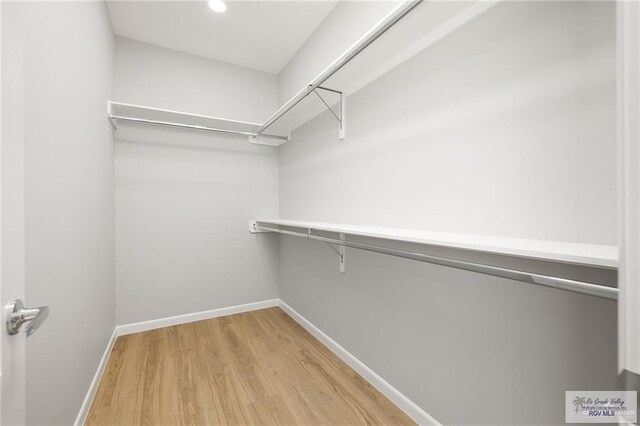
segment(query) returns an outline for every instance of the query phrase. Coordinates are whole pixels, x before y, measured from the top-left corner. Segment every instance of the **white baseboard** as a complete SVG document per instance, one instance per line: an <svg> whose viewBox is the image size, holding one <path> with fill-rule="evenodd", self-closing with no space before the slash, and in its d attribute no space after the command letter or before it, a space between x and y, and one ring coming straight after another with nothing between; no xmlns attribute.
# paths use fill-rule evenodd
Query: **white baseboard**
<svg viewBox="0 0 640 426"><path fill-rule="evenodd" d="M108 359L117 338L117 332L115 328L113 332L98 366L97 370L91 383L74 424L75 426L79 426L83 425L88 414L91 405L104 371L106 367Z"/></svg>
<svg viewBox="0 0 640 426"><path fill-rule="evenodd" d="M278 306L280 299L272 299L262 301L222 308L175 316L123 325L116 326L118 336L156 329L176 325L198 321L245 312Z"/></svg>
<svg viewBox="0 0 640 426"><path fill-rule="evenodd" d="M165 327L257 310L272 307L279 306L297 322L364 378L416 422L421 425L440 425L440 423L414 403L327 335L280 299L273 299L263 301L182 315L135 323L116 326L99 365L76 420L75 425L79 426L84 423L107 363L110 354L117 337L124 335Z"/></svg>
<svg viewBox="0 0 640 426"><path fill-rule="evenodd" d="M283 301L279 300L279 305L284 311L328 348L358 373L373 386L378 390L416 422L420 425L441 425L438 421L422 409L354 356Z"/></svg>

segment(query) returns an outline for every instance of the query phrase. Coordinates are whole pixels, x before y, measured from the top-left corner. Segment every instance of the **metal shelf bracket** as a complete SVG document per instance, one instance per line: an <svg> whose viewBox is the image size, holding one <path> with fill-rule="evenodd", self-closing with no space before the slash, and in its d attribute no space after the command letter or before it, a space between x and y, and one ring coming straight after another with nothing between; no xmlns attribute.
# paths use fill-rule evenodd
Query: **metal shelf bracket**
<svg viewBox="0 0 640 426"><path fill-rule="evenodd" d="M346 246L344 245L340 245L339 248L340 259L339 264L341 274L346 272ZM344 233L340 233L340 239L341 241L345 241L345 235Z"/></svg>
<svg viewBox="0 0 640 426"><path fill-rule="evenodd" d="M339 269L341 273L346 273L346 246L342 245L338 245L338 249L330 242L325 242L339 257ZM345 240L345 234L340 233L340 240L343 241ZM311 229L309 229L309 236L311 233Z"/></svg>
<svg viewBox="0 0 640 426"><path fill-rule="evenodd" d="M252 234L264 233L269 232L259 228L256 221L249 221L249 232Z"/></svg>
<svg viewBox="0 0 640 426"><path fill-rule="evenodd" d="M117 122L110 116L108 116L109 124L110 122L111 127L114 131L118 129Z"/></svg>
<svg viewBox="0 0 640 426"><path fill-rule="evenodd" d="M341 273L346 273L346 246L341 244L335 244L335 245L331 242L325 241L328 246L339 256L339 269ZM273 232L270 230L262 229L262 226L259 225L257 221L253 220L249 222L249 231L251 234L266 233ZM314 232L313 228L307 228L305 238L308 239L318 239ZM339 233L339 240L342 242L346 240L346 237L344 233ZM336 245L338 246L336 249Z"/></svg>
<svg viewBox="0 0 640 426"><path fill-rule="evenodd" d="M345 138L345 98L343 92L321 86L318 86L312 90L332 114L338 122L339 129L338 136L341 141ZM320 94L317 90L319 89L340 95L339 96L338 114L334 111Z"/></svg>

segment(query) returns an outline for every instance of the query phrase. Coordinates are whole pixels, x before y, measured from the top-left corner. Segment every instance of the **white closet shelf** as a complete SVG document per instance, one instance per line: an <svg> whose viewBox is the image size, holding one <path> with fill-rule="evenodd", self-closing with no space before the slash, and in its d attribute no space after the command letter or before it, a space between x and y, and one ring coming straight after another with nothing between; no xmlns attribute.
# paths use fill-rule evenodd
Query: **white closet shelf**
<svg viewBox="0 0 640 426"><path fill-rule="evenodd" d="M108 101L108 116L114 124L121 122L129 122L190 129L247 136L251 138L256 135L262 124L250 122L176 111L113 101ZM260 137L260 143L270 145L277 146L289 140L288 136L267 134L263 133Z"/></svg>
<svg viewBox="0 0 640 426"><path fill-rule="evenodd" d="M119 122L129 122L190 129L248 136L250 141L257 144L277 146L289 141L291 132L330 108L337 121L339 139L345 138L345 98L381 77L394 68L463 26L497 4L501 0L483 0L472 2L450 2L419 0L405 0L400 3L283 105L262 123L242 121L110 101L107 112L114 125ZM310 96L315 92L323 99ZM402 25L394 25L401 20ZM335 104L341 105L337 110Z"/></svg>
<svg viewBox="0 0 640 426"><path fill-rule="evenodd" d="M510 256L611 269L616 269L618 265L618 248L614 246L539 240L499 237L465 234L446 233L396 228L377 227L278 219L257 219L255 223L270 226L281 226L316 230L355 236L368 237L393 241L406 242Z"/></svg>
<svg viewBox="0 0 640 426"><path fill-rule="evenodd" d="M309 96L317 88L329 88L340 92L345 97L353 94L398 66L457 30L497 4L501 0L492 0L464 2L449 2L422 0L406 0L400 3L360 38L282 106L264 123L261 130L267 129L278 134L288 134L326 110L326 106L314 96ZM324 91L320 93L331 108L340 102L339 96ZM335 114L338 114L337 108L333 108ZM348 122L348 110L346 116Z"/></svg>

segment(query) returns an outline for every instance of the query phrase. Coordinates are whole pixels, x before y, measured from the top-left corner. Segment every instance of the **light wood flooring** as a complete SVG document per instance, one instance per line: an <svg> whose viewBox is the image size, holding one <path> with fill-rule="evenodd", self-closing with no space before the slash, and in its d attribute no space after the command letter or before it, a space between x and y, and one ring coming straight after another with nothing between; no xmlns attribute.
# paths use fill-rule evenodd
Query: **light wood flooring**
<svg viewBox="0 0 640 426"><path fill-rule="evenodd" d="M118 337L86 420L87 425L211 425L215 424L226 425L306 425L415 424L404 413L279 308L260 310Z"/></svg>

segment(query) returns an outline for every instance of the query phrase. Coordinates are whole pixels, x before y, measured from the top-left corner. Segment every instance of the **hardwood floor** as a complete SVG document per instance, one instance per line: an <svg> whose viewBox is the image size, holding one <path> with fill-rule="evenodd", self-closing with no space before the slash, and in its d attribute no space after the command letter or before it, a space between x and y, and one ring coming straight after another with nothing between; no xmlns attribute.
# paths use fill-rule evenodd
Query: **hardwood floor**
<svg viewBox="0 0 640 426"><path fill-rule="evenodd" d="M132 425L145 424L164 425L253 424L257 425L276 424L296 425L323 424L345 425L368 424L415 424L404 413L279 308L261 310L123 336L116 341L85 424L92 425Z"/></svg>

